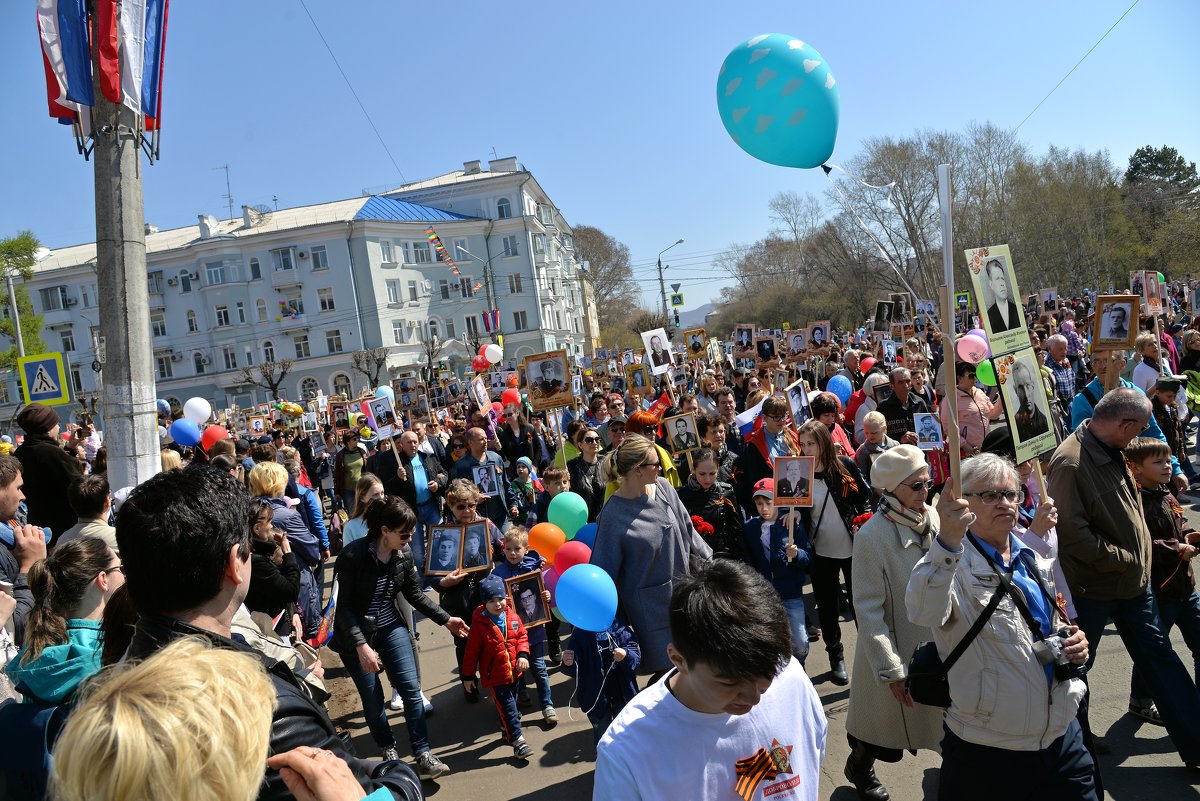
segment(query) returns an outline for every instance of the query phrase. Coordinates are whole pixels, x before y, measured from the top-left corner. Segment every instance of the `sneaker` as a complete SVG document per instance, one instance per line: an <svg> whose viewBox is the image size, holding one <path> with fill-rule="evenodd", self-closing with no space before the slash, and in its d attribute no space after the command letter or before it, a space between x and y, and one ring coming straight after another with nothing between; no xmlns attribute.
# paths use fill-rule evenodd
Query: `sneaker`
<svg viewBox="0 0 1200 801"><path fill-rule="evenodd" d="M808 639L810 643L820 641L821 632L820 628L815 626L809 626L807 629Z"/></svg>
<svg viewBox="0 0 1200 801"><path fill-rule="evenodd" d="M1155 725L1164 726L1163 720L1155 704L1152 702L1148 705L1131 702L1128 707L1129 713L1138 718Z"/></svg>
<svg viewBox="0 0 1200 801"><path fill-rule="evenodd" d="M526 760L530 758L534 752L532 748L523 737L522 737L513 744L514 754L516 758Z"/></svg>
<svg viewBox="0 0 1200 801"><path fill-rule="evenodd" d="M559 723L555 709L551 706L546 706L542 711L543 720L547 727L548 728L553 728Z"/></svg>
<svg viewBox="0 0 1200 801"><path fill-rule="evenodd" d="M552 662L557 663L561 662L561 646L559 641L557 640L548 643L547 655L547 659Z"/></svg>
<svg viewBox="0 0 1200 801"><path fill-rule="evenodd" d="M429 698L422 692L421 694L421 698L424 708L424 712L427 717L432 714L434 710L433 704Z"/></svg>
<svg viewBox="0 0 1200 801"><path fill-rule="evenodd" d="M401 758L397 748L393 745L382 750L381 759L384 761L399 761Z"/></svg>
<svg viewBox="0 0 1200 801"><path fill-rule="evenodd" d="M394 689L390 700L388 703L389 708L394 711L398 711L403 709L403 700L398 690Z"/></svg>
<svg viewBox="0 0 1200 801"><path fill-rule="evenodd" d="M430 751L427 751L417 757L417 766L419 776L423 779L436 779L450 772L450 768Z"/></svg>

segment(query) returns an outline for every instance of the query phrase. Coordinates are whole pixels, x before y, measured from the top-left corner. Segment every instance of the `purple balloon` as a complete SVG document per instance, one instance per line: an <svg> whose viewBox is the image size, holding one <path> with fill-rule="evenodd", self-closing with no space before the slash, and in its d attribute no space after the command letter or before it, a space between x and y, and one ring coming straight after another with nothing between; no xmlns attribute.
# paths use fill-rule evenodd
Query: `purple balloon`
<svg viewBox="0 0 1200 801"><path fill-rule="evenodd" d="M988 347L988 357L990 358L992 354L989 341L985 331L979 327L966 332L970 335L974 335L980 338Z"/></svg>

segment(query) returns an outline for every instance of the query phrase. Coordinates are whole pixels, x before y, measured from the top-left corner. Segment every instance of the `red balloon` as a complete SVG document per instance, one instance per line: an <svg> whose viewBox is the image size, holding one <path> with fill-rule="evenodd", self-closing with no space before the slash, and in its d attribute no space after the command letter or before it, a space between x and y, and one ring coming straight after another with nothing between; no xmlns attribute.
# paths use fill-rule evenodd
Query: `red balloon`
<svg viewBox="0 0 1200 801"><path fill-rule="evenodd" d="M487 348L487 344L480 345L477 355L480 356L484 356Z"/></svg>
<svg viewBox="0 0 1200 801"><path fill-rule="evenodd" d="M227 429L219 425L210 425L204 429L200 443L205 452L217 442L231 437Z"/></svg>
<svg viewBox="0 0 1200 801"><path fill-rule="evenodd" d="M490 365L485 356L479 355L475 356L477 357L473 357L471 364L474 369L477 373L481 373L487 371Z"/></svg>
<svg viewBox="0 0 1200 801"><path fill-rule="evenodd" d="M491 407L497 415L503 415L503 405L497 401L493 401Z"/></svg>
<svg viewBox="0 0 1200 801"><path fill-rule="evenodd" d="M869 357L865 359L862 359L860 363L860 371L865 374L875 365L876 361L874 358Z"/></svg>
<svg viewBox="0 0 1200 801"><path fill-rule="evenodd" d="M571 540L558 547L554 560L554 570L561 575L575 565L590 563L591 550L585 543Z"/></svg>
<svg viewBox="0 0 1200 801"><path fill-rule="evenodd" d="M501 400L503 405L513 404L520 405L521 403L521 398L519 390L515 389L508 389L503 392Z"/></svg>

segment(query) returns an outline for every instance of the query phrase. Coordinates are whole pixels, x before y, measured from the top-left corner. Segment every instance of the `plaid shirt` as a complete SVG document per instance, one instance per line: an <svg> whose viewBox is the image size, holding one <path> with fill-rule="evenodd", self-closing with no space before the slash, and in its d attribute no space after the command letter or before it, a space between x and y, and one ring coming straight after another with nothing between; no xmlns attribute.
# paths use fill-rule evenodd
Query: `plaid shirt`
<svg viewBox="0 0 1200 801"><path fill-rule="evenodd" d="M1056 364L1053 359L1047 357L1046 364L1053 378L1056 396L1069 405L1075 396L1076 376L1074 367L1065 358L1062 364Z"/></svg>

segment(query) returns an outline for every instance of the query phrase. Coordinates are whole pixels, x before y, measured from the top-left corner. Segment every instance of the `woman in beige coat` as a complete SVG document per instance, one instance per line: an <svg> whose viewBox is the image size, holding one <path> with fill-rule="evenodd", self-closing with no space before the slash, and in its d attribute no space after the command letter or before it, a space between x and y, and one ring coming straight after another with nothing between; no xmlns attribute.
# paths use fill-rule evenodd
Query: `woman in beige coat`
<svg viewBox="0 0 1200 801"><path fill-rule="evenodd" d="M856 534L853 549L854 607L858 628L847 721L848 738L852 751L844 771L863 801L886 801L890 797L874 771L874 761L898 762L904 750L937 749L942 736L942 709L914 704L905 687L908 661L917 645L932 638L932 631L909 623L905 605L905 591L913 568L926 552L939 527L936 512L926 503L932 483L923 452L910 444L891 448L879 456L872 468L872 485L883 494L884 504Z"/></svg>

